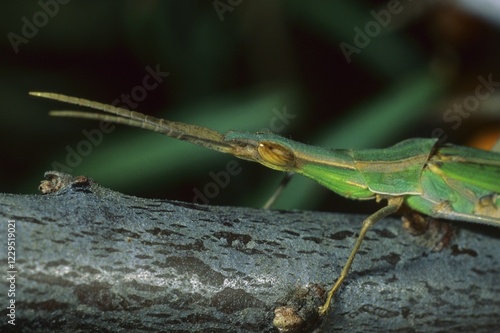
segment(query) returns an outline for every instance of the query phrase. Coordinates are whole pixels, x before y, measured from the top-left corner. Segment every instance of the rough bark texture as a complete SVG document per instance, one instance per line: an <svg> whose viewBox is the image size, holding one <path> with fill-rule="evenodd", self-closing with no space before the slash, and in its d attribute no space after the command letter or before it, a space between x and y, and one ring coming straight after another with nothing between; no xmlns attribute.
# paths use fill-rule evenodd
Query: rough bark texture
<svg viewBox="0 0 500 333"><path fill-rule="evenodd" d="M0 324L0 332L14 331L104 332L278 332L273 323L299 331L312 331L320 325L322 332L492 332L500 328L500 277L499 232L496 228L460 229L443 251L435 252L425 242L427 236L410 236L396 219L386 219L370 230L345 284L334 298L333 310L322 320L315 313L321 301L322 288L329 288L344 264L361 224L362 216L296 211L269 211L245 208L201 206L179 202L144 199L125 195L103 188L84 177L63 179L62 183L48 182L41 188L49 195L26 195L0 194L1 267L7 272L7 221L15 220L16 271L16 326L8 325L5 313ZM0 288L3 309L7 306L8 283L3 278Z"/></svg>

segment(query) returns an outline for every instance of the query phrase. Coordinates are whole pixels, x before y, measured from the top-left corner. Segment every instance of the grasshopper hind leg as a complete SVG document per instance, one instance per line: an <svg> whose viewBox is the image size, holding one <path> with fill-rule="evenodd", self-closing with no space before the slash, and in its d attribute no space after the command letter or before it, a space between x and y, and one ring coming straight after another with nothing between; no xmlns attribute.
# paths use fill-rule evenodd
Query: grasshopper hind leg
<svg viewBox="0 0 500 333"><path fill-rule="evenodd" d="M319 312L320 316L325 315L329 309L333 296L340 287L347 276L356 255L368 230L378 221L389 215L395 213L400 207L403 201L402 196L389 199L388 205L380 209L364 220L359 235L343 268L340 275L331 289L329 291L325 303L319 307Z"/></svg>

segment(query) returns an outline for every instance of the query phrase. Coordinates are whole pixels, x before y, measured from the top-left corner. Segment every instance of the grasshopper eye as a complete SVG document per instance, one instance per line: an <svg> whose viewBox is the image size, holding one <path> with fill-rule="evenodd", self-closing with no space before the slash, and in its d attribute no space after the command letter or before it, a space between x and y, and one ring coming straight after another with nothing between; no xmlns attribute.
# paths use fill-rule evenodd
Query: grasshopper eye
<svg viewBox="0 0 500 333"><path fill-rule="evenodd" d="M276 166L288 166L290 167L295 165L295 156L293 152L289 149L279 144L274 143L270 142L261 142L258 147L258 152L261 158L266 162Z"/></svg>

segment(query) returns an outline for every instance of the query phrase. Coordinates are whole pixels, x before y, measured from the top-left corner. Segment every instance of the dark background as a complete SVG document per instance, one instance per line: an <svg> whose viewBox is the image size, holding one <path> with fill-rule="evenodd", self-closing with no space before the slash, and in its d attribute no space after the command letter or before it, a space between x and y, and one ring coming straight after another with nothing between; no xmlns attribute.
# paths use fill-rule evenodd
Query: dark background
<svg viewBox="0 0 500 333"><path fill-rule="evenodd" d="M109 103L142 84L148 65L171 74L136 107L138 111L159 117L206 126L222 131L233 130L256 131L269 126L278 109L295 115L279 134L307 143L338 148L385 147L409 137L432 137L439 128L450 143L488 147L497 139L500 120L500 88L496 90L456 128L445 117L447 110L474 94L480 76L499 82L499 9L491 7L491 1L462 1L452 5L447 1L399 1L399 13L390 16L390 22L373 33L369 43L347 61L340 47L341 43L355 44L356 27L364 31L371 21L376 22L371 12L387 11L388 3L383 1L268 1L264 0L222 1L63 1L13 1L0 12L0 138L1 142L0 191L11 193L35 193L45 171L53 169L55 164L64 165L75 175L83 174L112 189L136 196L193 201L195 187L202 192L212 180L210 173L221 173L234 158L138 129L119 126L71 167L67 162L68 149L78 150L79 144L87 139L82 133L99 127L92 121L48 117L48 110L69 108L66 104L30 97L28 91L51 91ZM261 206L279 183L281 174L253 163L238 160L241 171L209 198L209 204ZM296 176L276 208L369 212L371 207L342 199L310 181ZM40 25L29 39L22 35L27 21ZM12 39L27 38L15 50Z"/></svg>

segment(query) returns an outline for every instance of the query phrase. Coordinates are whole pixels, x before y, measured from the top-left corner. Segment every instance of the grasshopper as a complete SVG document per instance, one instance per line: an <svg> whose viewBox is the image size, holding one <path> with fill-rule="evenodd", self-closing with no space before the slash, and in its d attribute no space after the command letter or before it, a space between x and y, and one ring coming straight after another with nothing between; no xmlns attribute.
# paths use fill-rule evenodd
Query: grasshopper
<svg viewBox="0 0 500 333"><path fill-rule="evenodd" d="M160 119L137 112L83 99L48 92L29 92L34 96L61 101L102 111L107 114L73 111L51 111L50 115L55 116L83 118L110 122L142 128L217 151L231 154L239 158L257 162L272 169L299 174L310 178L340 195L351 199L387 201L387 205L365 219L355 244L339 276L327 295L326 301L318 310L320 315L326 315L333 297L347 276L354 259L369 228L379 220L398 211L402 204L417 212L436 218L500 226L500 153L450 144L438 144L437 139L414 138L403 141L391 147L382 149L348 150L330 149L303 144L271 133L254 133L231 131L223 134L208 128Z"/></svg>

